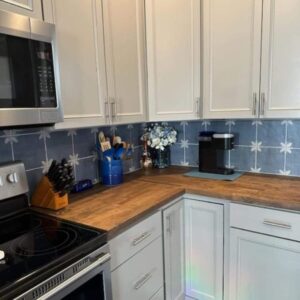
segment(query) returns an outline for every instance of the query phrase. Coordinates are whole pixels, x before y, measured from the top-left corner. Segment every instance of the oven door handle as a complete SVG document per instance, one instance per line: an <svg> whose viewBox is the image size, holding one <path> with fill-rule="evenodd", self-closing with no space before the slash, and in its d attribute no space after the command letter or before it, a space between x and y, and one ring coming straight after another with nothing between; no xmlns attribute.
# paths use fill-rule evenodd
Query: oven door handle
<svg viewBox="0 0 300 300"><path fill-rule="evenodd" d="M93 277L106 269L106 272L110 272L109 268L105 267L109 261L112 256L108 253L102 253L102 255L95 257L97 258L92 258L93 262L87 267L82 270L59 285L42 296L37 299L40 300L53 300L60 299L65 296L66 296L78 287L85 283ZM81 281L79 285L73 288L70 286L77 281ZM107 265L110 266L110 264Z"/></svg>

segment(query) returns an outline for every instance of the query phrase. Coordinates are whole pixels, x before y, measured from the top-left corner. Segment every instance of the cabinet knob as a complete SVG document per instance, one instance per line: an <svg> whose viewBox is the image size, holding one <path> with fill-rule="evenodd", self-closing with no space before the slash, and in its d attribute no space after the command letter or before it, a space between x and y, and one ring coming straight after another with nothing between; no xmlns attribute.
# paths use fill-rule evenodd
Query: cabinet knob
<svg viewBox="0 0 300 300"><path fill-rule="evenodd" d="M16 183L18 182L18 178L17 173L13 172L15 173L11 173L7 175L7 181L10 183Z"/></svg>

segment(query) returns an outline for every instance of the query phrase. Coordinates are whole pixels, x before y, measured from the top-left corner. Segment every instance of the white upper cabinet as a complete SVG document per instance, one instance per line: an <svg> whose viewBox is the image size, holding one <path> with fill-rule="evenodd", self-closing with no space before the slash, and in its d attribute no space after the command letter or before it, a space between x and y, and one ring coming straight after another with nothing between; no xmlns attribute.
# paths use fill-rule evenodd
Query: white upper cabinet
<svg viewBox="0 0 300 300"><path fill-rule="evenodd" d="M261 115L264 117L300 117L300 0L264 0L263 28L262 57L261 106Z"/></svg>
<svg viewBox="0 0 300 300"><path fill-rule="evenodd" d="M186 199L185 214L186 269L186 295L194 299L203 300L223 300L223 205L219 204Z"/></svg>
<svg viewBox="0 0 300 300"><path fill-rule="evenodd" d="M257 115L259 91L260 73L261 22L262 12L262 0L203 0L203 86L204 118L251 118Z"/></svg>
<svg viewBox="0 0 300 300"><path fill-rule="evenodd" d="M64 110L65 122L55 125L58 127L72 127L93 126L108 123L108 104L105 106L106 92L106 84L102 21L102 14L101 1L97 0L53 0L53 12L56 29L56 44L60 74L60 80L61 96Z"/></svg>
<svg viewBox="0 0 300 300"><path fill-rule="evenodd" d="M106 56L108 87L108 92L113 123L142 122L146 121L146 100L145 67L145 31L144 2L139 0L103 0L104 26Z"/></svg>
<svg viewBox="0 0 300 300"><path fill-rule="evenodd" d="M148 67L148 97L149 117L151 121L155 121L189 119L199 119L201 107L200 98L200 0L146 0L147 53Z"/></svg>
<svg viewBox="0 0 300 300"><path fill-rule="evenodd" d="M43 19L42 6L41 0L0 0L0 9L28 16L42 20Z"/></svg>

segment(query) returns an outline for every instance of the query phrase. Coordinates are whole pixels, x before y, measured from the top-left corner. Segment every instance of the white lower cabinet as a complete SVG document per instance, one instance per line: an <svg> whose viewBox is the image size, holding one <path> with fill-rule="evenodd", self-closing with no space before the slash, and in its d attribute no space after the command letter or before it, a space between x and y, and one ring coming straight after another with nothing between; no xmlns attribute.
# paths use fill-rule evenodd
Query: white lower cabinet
<svg viewBox="0 0 300 300"><path fill-rule="evenodd" d="M134 256L116 269L111 273L112 278L113 300L144 300L151 299L163 284L163 270L162 247L162 242L161 237L159 237L149 245L139 252Z"/></svg>
<svg viewBox="0 0 300 300"><path fill-rule="evenodd" d="M300 300L300 290L299 286L300 278L300 242L291 240L299 239L300 214L268 209L255 207L244 205L230 204L230 213L230 277L229 299L232 300Z"/></svg>
<svg viewBox="0 0 300 300"><path fill-rule="evenodd" d="M238 229L232 228L230 233L231 237L230 262L230 300L300 300L300 290L299 286L300 278L300 243L284 239Z"/></svg>
<svg viewBox="0 0 300 300"><path fill-rule="evenodd" d="M223 200L187 194L182 198L178 198L155 213L133 226L109 242L112 256L112 278L113 300L258 300L300 300L299 284L300 280L300 214L272 209L226 202Z"/></svg>
<svg viewBox="0 0 300 300"><path fill-rule="evenodd" d="M195 299L204 300L223 300L223 204L212 203L195 200L185 199L185 219L186 275L186 295Z"/></svg>
<svg viewBox="0 0 300 300"><path fill-rule="evenodd" d="M159 211L146 218L128 229L114 238L109 242L110 250L112 256L111 263L112 288L113 292L113 300L149 300L147 299L163 300L164 289L163 286L163 257L161 212Z"/></svg>
<svg viewBox="0 0 300 300"><path fill-rule="evenodd" d="M166 300L179 300L184 299L184 295L185 291L184 286L185 273L184 266L184 203L181 199L177 202L163 211L163 219L164 251L164 258L165 290Z"/></svg>

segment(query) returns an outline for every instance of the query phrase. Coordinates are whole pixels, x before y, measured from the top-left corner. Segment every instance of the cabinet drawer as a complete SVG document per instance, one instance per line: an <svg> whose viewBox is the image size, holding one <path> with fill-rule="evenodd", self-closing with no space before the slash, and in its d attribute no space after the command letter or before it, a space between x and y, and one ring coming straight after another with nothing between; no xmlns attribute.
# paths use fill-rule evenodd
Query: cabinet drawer
<svg viewBox="0 0 300 300"><path fill-rule="evenodd" d="M163 272L162 249L162 242L160 237L159 237L149 245L125 263L123 264L111 273L112 278L113 300L133 300L150 299L163 284Z"/></svg>
<svg viewBox="0 0 300 300"><path fill-rule="evenodd" d="M245 205L236 204L230 203L230 226L233 227L244 229L252 231L271 235L293 240L300 241L300 214L270 209L256 207Z"/></svg>
<svg viewBox="0 0 300 300"><path fill-rule="evenodd" d="M113 270L147 245L155 239L162 234L161 216L161 212L158 212L153 215L142 221L129 229L110 241L110 249L112 257L111 262L111 270Z"/></svg>

